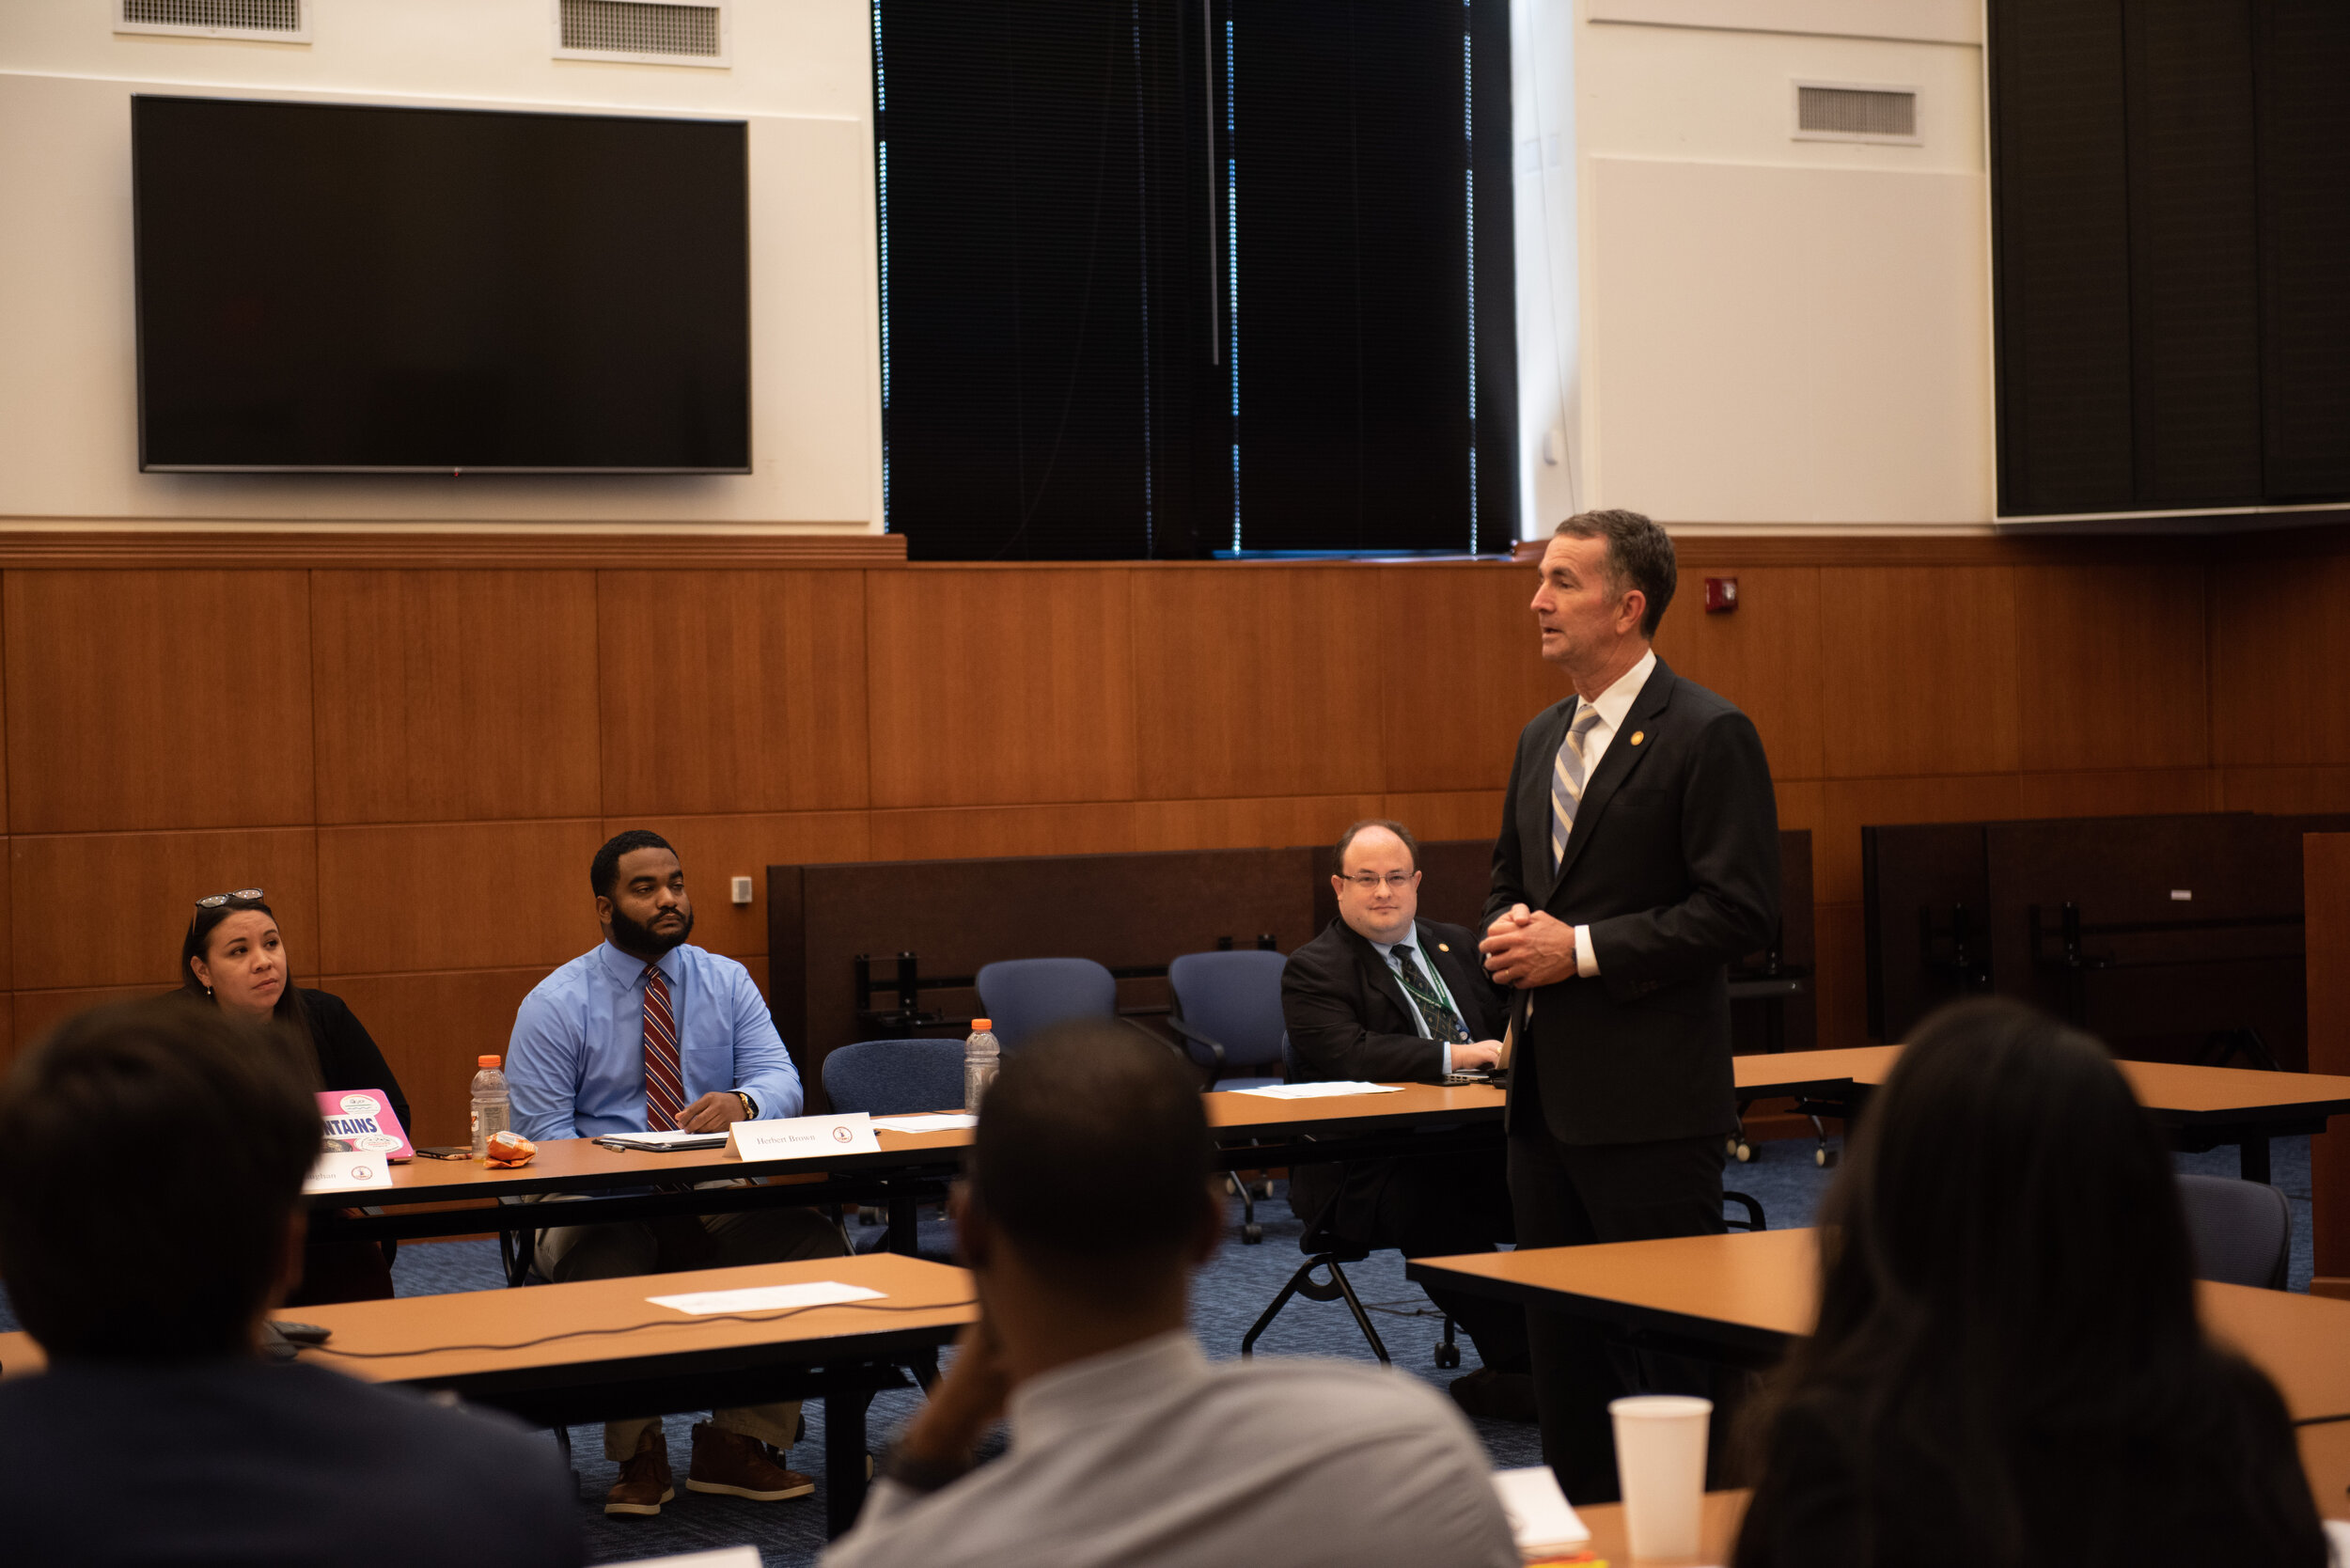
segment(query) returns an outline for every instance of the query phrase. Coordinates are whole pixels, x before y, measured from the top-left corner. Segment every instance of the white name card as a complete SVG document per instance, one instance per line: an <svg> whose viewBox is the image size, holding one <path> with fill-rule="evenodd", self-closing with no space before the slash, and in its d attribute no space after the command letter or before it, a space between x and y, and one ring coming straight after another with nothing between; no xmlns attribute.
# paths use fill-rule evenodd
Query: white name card
<svg viewBox="0 0 2350 1568"><path fill-rule="evenodd" d="M381 1152L331 1150L321 1152L302 1188L306 1194L391 1187L393 1183L389 1165Z"/></svg>
<svg viewBox="0 0 2350 1568"><path fill-rule="evenodd" d="M728 1153L743 1160L771 1160L821 1157L861 1152L878 1152L879 1147L869 1114L861 1112L843 1115L736 1121L728 1128Z"/></svg>

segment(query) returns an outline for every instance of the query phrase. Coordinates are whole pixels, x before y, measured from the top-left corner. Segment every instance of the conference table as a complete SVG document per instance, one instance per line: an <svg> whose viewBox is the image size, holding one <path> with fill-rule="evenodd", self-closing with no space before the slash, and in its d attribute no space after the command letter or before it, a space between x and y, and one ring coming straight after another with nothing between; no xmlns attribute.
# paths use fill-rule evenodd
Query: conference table
<svg viewBox="0 0 2350 1568"><path fill-rule="evenodd" d="M1792 1341L1810 1333L1817 1313L1817 1231L1797 1229L1412 1260L1405 1266L1409 1279L1591 1318L1628 1343L1758 1369L1776 1363ZM2207 1329L2243 1353L2277 1384L2295 1422L2350 1422L2350 1302L2279 1291L2200 1281L2198 1305Z"/></svg>
<svg viewBox="0 0 2350 1568"><path fill-rule="evenodd" d="M303 1350L299 1358L370 1381L449 1393L555 1429L616 1418L810 1398L823 1399L825 1508L828 1529L836 1535L854 1521L866 1491L867 1411L875 1391L904 1385L900 1369L948 1343L979 1314L965 1270L877 1252L861 1256L366 1302L310 1306L274 1315L330 1328L325 1347ZM882 1293L883 1299L794 1309L694 1315L650 1303L650 1297L836 1281ZM46 1362L29 1335L0 1333L0 1378L38 1372Z"/></svg>
<svg viewBox="0 0 2350 1568"><path fill-rule="evenodd" d="M538 1230L558 1220L541 1204L503 1200L561 1197L559 1222L568 1225L630 1220L674 1213L718 1213L777 1203L879 1202L889 1210L888 1249L912 1253L916 1204L943 1195L972 1140L969 1128L925 1132L876 1131L877 1151L777 1160L743 1160L721 1148L671 1153L614 1150L585 1138L542 1141L530 1164L514 1169L422 1158L391 1168L391 1186L306 1194L320 1235L407 1238ZM1389 1092L1288 1100L1233 1090L1202 1096L1222 1169L1255 1171L1327 1161L1451 1152L1497 1141L1505 1095L1493 1086L1406 1084ZM754 1185L697 1185L747 1181Z"/></svg>
<svg viewBox="0 0 2350 1568"><path fill-rule="evenodd" d="M2234 1143L2245 1180L2269 1181L2269 1138L2324 1132L2326 1118L2350 1112L2350 1077L2123 1059L2117 1062L2142 1105L2179 1148L2195 1152ZM1868 1094L1885 1082L1904 1047L1898 1044L1741 1056L1732 1059L1740 1100L1793 1096L1818 1114L1852 1116L1863 1109Z"/></svg>

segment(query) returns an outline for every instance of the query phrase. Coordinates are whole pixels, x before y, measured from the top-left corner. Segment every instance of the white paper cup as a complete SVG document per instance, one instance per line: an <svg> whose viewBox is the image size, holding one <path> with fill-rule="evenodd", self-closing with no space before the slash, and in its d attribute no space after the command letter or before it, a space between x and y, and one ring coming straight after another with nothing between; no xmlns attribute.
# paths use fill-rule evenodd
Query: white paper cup
<svg viewBox="0 0 2350 1568"><path fill-rule="evenodd" d="M1659 1395L1623 1398L1610 1402L1620 1482L1630 1549L1634 1559L1694 1558L1700 1550L1702 1502L1711 1401L1694 1396Z"/></svg>

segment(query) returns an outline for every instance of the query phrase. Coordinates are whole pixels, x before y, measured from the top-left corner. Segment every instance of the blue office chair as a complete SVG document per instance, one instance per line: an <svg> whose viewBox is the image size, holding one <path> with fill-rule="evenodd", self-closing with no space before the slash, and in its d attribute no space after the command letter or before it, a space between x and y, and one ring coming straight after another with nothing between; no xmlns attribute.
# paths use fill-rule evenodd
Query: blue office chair
<svg viewBox="0 0 2350 1568"><path fill-rule="evenodd" d="M2287 1286L2292 1224L2289 1203L2280 1189L2266 1184L2223 1177L2180 1174L2176 1179L2194 1253L2197 1278L2219 1282L2279 1290Z"/></svg>
<svg viewBox="0 0 2350 1568"><path fill-rule="evenodd" d="M1185 1055L1206 1074L1213 1090L1234 1091L1281 1083L1286 1033L1279 995L1286 957L1268 949L1209 951L1180 956L1169 965L1170 1025ZM1261 1242L1263 1233L1253 1206L1260 1196L1271 1200L1272 1186L1269 1177L1259 1185L1244 1181L1236 1171L1227 1178L1244 1202L1243 1242L1251 1246Z"/></svg>
<svg viewBox="0 0 2350 1568"><path fill-rule="evenodd" d="M823 1058L821 1079L835 1111L883 1116L961 1110L964 1103L964 1042L948 1039L901 1039L861 1042L838 1047Z"/></svg>
<svg viewBox="0 0 2350 1568"><path fill-rule="evenodd" d="M1285 1027L1279 988L1287 959L1277 952L1252 949L1200 952L1176 957L1168 970L1171 1012L1168 1023L1183 1040L1187 1055L1210 1074L1212 1088L1230 1091L1281 1083Z"/></svg>
<svg viewBox="0 0 2350 1568"><path fill-rule="evenodd" d="M990 963L979 970L975 984L1004 1053L1014 1052L1027 1038L1055 1024L1077 1017L1116 1018L1116 981L1107 967L1083 958L1043 958Z"/></svg>

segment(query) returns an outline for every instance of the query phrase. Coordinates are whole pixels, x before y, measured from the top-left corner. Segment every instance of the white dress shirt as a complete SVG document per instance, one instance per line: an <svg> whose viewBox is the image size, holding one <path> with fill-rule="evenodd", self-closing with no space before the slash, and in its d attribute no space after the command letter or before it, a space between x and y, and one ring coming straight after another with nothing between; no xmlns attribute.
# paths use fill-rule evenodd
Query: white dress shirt
<svg viewBox="0 0 2350 1568"><path fill-rule="evenodd" d="M822 1558L822 1568L1516 1568L1519 1559L1480 1445L1451 1403L1408 1374L1333 1361L1267 1358L1210 1363L1189 1332L1176 1331L1058 1368L1018 1386L1009 1400L1009 1451L933 1494L921 1494L885 1478L875 1483L857 1524Z"/></svg>
<svg viewBox="0 0 2350 1568"><path fill-rule="evenodd" d="M1598 715L1596 722L1586 733L1583 747L1586 784L1596 776L1602 758L1655 666L1657 660L1652 649L1589 705ZM1600 973L1588 925L1574 926L1577 975L1581 978L1594 978ZM1582 713L1580 704L1569 722Z"/></svg>

